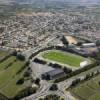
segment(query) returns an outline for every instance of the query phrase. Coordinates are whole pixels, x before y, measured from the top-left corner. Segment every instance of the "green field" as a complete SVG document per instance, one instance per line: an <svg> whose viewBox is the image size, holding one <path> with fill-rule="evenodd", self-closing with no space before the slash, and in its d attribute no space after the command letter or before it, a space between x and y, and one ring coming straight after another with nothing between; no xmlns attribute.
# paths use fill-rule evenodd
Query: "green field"
<svg viewBox="0 0 100 100"><path fill-rule="evenodd" d="M1 93L8 97L13 97L20 91L26 87L26 85L25 84L19 85L16 84L16 83L19 79L23 77L24 69L21 73L17 74L16 74L21 68L22 67L24 66L25 62L23 61L18 60L15 56L11 56L5 60L4 61L0 63L0 93Z"/></svg>
<svg viewBox="0 0 100 100"><path fill-rule="evenodd" d="M0 51L0 60L6 56L8 55L8 53L4 51Z"/></svg>
<svg viewBox="0 0 100 100"><path fill-rule="evenodd" d="M78 98L80 100L100 100L100 83L99 85L100 79L100 75L86 82L75 87L70 90L72 94Z"/></svg>
<svg viewBox="0 0 100 100"><path fill-rule="evenodd" d="M50 51L49 51L45 53L44 52L42 56L45 60L46 59L58 62L64 64L75 67L79 67L80 66L80 62L81 62L85 59L83 57L72 54L66 52L56 51L52 51L54 50Z"/></svg>

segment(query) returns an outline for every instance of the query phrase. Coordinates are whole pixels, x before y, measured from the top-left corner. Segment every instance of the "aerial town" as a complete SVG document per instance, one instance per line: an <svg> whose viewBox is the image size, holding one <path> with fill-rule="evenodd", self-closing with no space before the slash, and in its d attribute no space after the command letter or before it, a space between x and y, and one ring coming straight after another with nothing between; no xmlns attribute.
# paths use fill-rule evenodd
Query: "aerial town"
<svg viewBox="0 0 100 100"><path fill-rule="evenodd" d="M53 0L49 1L43 0L37 0L39 1L33 0L20 1L12 0L13 1L7 0L0 1L0 100L100 100L100 18L100 4L99 0L95 3L87 0L91 4L85 3L85 6L78 3L69 2L66 0L61 2L58 0Z"/></svg>

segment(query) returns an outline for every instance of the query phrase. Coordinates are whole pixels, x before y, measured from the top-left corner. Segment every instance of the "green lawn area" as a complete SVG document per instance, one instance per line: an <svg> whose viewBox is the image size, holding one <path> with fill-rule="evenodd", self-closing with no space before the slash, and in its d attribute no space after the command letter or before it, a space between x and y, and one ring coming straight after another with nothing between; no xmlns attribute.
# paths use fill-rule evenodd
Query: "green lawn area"
<svg viewBox="0 0 100 100"><path fill-rule="evenodd" d="M95 95L91 96L89 100L100 100L100 92L96 93Z"/></svg>
<svg viewBox="0 0 100 100"><path fill-rule="evenodd" d="M72 54L65 52L57 51L51 50L53 51L49 51L45 53L44 52L42 56L45 60L46 59L58 62L64 64L71 65L69 66L79 67L80 66L80 62L81 62L85 59L83 57Z"/></svg>
<svg viewBox="0 0 100 100"><path fill-rule="evenodd" d="M9 52L2 51L0 51L0 59L1 59L9 54L7 53Z"/></svg>
<svg viewBox="0 0 100 100"><path fill-rule="evenodd" d="M82 99L86 99L87 100L86 98L87 98L91 95L93 94L93 90L87 86L84 86L84 89L83 86L82 86L75 88L71 91L76 94L78 94L76 95Z"/></svg>
<svg viewBox="0 0 100 100"><path fill-rule="evenodd" d="M16 58L17 57L12 56L10 57L4 61L0 63L0 93L1 93L8 97L12 97L16 95L19 91L25 88L27 86L25 84L19 85L16 84L17 81L22 77L23 77L23 74L25 70L24 69L21 73L17 74L16 73L22 68L25 63L25 61L21 61ZM7 65L12 64L9 66Z"/></svg>
<svg viewBox="0 0 100 100"><path fill-rule="evenodd" d="M100 75L84 83L80 84L79 85L75 87L70 90L71 93L78 98L80 99L78 100L100 100L100 85L98 83L100 80Z"/></svg>

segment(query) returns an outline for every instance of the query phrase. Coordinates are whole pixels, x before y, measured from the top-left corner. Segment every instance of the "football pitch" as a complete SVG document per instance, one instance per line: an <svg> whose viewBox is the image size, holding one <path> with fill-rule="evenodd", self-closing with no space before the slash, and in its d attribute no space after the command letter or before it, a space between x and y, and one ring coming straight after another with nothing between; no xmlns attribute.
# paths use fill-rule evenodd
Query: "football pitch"
<svg viewBox="0 0 100 100"><path fill-rule="evenodd" d="M88 81L77 86L72 88L70 91L74 96L80 100L100 100L100 83L99 85L100 79L100 75Z"/></svg>
<svg viewBox="0 0 100 100"><path fill-rule="evenodd" d="M42 54L42 57L45 59L52 60L50 61L55 61L59 63L64 64L75 67L80 67L80 63L86 59L82 57L77 55L66 52L60 51L56 50L58 51L54 50L52 50L47 52L46 52Z"/></svg>

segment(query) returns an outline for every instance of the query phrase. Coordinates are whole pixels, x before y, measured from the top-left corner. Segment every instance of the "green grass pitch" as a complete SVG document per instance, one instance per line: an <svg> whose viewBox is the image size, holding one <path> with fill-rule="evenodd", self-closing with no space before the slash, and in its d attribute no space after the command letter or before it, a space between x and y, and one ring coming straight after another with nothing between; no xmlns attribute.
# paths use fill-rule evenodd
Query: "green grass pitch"
<svg viewBox="0 0 100 100"><path fill-rule="evenodd" d="M72 54L66 52L56 51L52 51L54 50L50 51L49 51L45 53L44 52L42 56L45 60L46 59L58 62L64 64L66 64L70 66L79 67L80 66L80 62L84 61L84 58L83 57Z"/></svg>

